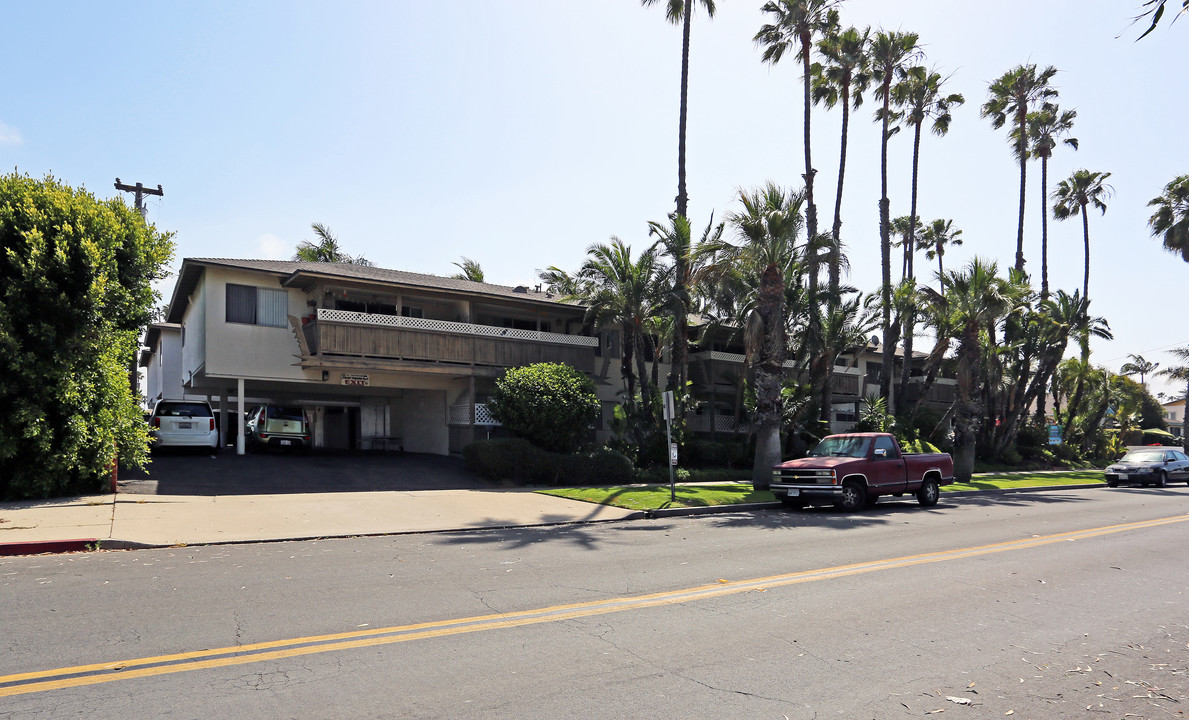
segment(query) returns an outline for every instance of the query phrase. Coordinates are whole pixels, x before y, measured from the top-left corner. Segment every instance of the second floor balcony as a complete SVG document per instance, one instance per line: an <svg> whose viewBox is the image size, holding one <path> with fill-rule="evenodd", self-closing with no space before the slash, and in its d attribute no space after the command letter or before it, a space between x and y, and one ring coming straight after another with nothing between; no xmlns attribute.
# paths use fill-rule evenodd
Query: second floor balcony
<svg viewBox="0 0 1189 720"><path fill-rule="evenodd" d="M541 362L566 363L583 372L593 372L598 339L593 337L392 315L366 313L320 308L314 317L302 326L303 351L311 358L349 357L424 363L438 363L498 367L521 366Z"/></svg>

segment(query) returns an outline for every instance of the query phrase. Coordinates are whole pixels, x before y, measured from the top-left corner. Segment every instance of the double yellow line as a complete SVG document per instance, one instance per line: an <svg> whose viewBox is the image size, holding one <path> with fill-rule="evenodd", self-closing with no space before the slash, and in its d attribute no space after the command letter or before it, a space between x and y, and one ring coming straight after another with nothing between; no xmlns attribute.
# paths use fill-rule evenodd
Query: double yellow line
<svg viewBox="0 0 1189 720"><path fill-rule="evenodd" d="M0 676L0 698L123 680L215 668L468 633L522 626L695 601L801 583L985 555L1189 521L1189 515L1184 515L1023 539L1019 540L736 581L725 581L679 590L504 613L297 638L190 652Z"/></svg>

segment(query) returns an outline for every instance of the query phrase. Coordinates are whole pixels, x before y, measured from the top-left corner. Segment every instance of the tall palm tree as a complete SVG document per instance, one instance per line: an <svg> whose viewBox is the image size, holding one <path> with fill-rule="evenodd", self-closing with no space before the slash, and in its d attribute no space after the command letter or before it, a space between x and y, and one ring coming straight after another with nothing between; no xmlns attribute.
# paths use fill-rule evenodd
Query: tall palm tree
<svg viewBox="0 0 1189 720"><path fill-rule="evenodd" d="M881 197L879 202L882 275L881 300L883 304L883 353L880 382L880 395L891 409L893 405L890 398L894 348L892 341L892 296L890 245L890 217L887 175L887 147L890 134L896 130L890 128L893 119L891 105L894 99L891 90L893 83L904 78L907 70L920 55L917 34L894 31L879 31L872 41L870 51L873 80L877 83L875 95L883 102L875 117L881 122Z"/></svg>
<svg viewBox="0 0 1189 720"><path fill-rule="evenodd" d="M1055 98L1058 93L1049 83L1058 70L1051 66L1039 71L1036 64L1018 66L1006 72L990 85L988 99L981 108L981 117L990 118L993 129L998 129L1010 122L1012 126L1009 135L1020 169L1019 207L1015 269L1022 272L1024 268L1023 236L1026 192L1027 132L1027 119L1030 108Z"/></svg>
<svg viewBox="0 0 1189 720"><path fill-rule="evenodd" d="M816 36L826 36L838 28L838 13L833 7L841 0L769 0L760 9L773 21L763 25L753 38L755 43L764 47L763 62L775 65L790 48L797 46L797 58L802 62L803 82L803 142L807 237L817 237L817 214L813 191L815 171L811 159L811 102L812 72L811 53ZM809 260L810 284L811 292L816 291L818 270L817 257L811 256Z"/></svg>
<svg viewBox="0 0 1189 720"><path fill-rule="evenodd" d="M673 24L682 24L682 62L680 92L678 156L678 193L676 199L676 214L687 217L686 162L686 134L690 31L690 22L695 5L701 5L712 19L716 10L715 0L663 0L666 10L666 19ZM651 6L659 0L641 0L641 6Z"/></svg>
<svg viewBox="0 0 1189 720"><path fill-rule="evenodd" d="M917 209L920 146L922 127L931 120L930 131L941 138L947 134L952 120L951 110L964 103L964 96L959 93L944 94L943 86L948 79L937 72L928 70L921 65L909 69L904 80L892 87L893 102L903 108L902 121L905 126L912 128L914 136L910 212L908 219L909 238L906 244L906 277L915 277L913 259L918 222Z"/></svg>
<svg viewBox="0 0 1189 720"><path fill-rule="evenodd" d="M1166 185L1161 195L1151 200L1147 205L1157 208L1148 221L1153 236L1162 236L1163 246L1165 250L1181 255L1182 259L1189 263L1189 175L1181 175Z"/></svg>
<svg viewBox="0 0 1189 720"><path fill-rule="evenodd" d="M465 280L482 283L484 282L484 273L479 262L463 256L460 262L451 263L459 268L461 272L451 276L451 279Z"/></svg>
<svg viewBox="0 0 1189 720"><path fill-rule="evenodd" d="M978 431L983 418L982 399L982 369L983 341L987 332L1016 306L1023 294L1023 288L1016 282L999 277L996 263L975 257L963 270L948 272L942 281L947 291L944 297L944 308L959 345L957 356L957 397L954 410L955 479L968 481L973 471Z"/></svg>
<svg viewBox="0 0 1189 720"><path fill-rule="evenodd" d="M1185 408L1189 408L1189 348L1185 347L1171 349L1169 352L1175 356L1182 364L1175 366L1171 366L1157 372L1157 374L1167 377L1172 381L1186 382L1186 391L1183 399ZM1185 420L1183 425L1182 434L1183 448L1189 454L1189 420Z"/></svg>
<svg viewBox="0 0 1189 720"><path fill-rule="evenodd" d="M1151 16L1151 21L1149 26L1139 37L1136 41L1142 39L1155 29L1163 16L1167 0L1145 0L1142 6L1148 8L1133 19L1133 21L1137 21L1146 16ZM1173 22L1175 22L1176 18L1183 14L1189 13L1189 0L1181 0L1181 9L1174 13ZM1176 4L1176 0L1172 0L1172 4L1175 9Z"/></svg>
<svg viewBox="0 0 1189 720"><path fill-rule="evenodd" d="M782 414L783 365L788 354L784 269L793 259L792 248L803 226L802 210L805 200L804 194L789 191L770 183L764 187L750 191L742 190L738 196L743 210L729 214L727 222L735 229L740 244L722 248L721 257L724 263L744 262L760 270L759 287L755 307L746 320L746 355L754 356L756 408L754 420L757 440L752 476L753 485L758 489L768 489L771 479L771 468L781 460L780 429Z"/></svg>
<svg viewBox="0 0 1189 720"><path fill-rule="evenodd" d="M712 216L697 245L692 242L690 221L683 216L675 213L669 216L669 225L664 225L654 221L649 222L649 234L656 237L661 255L668 258L672 264L665 272L667 297L672 319L672 352L669 388L680 396L684 393L688 374L688 346L689 342L688 317L693 310L692 292L697 282L702 263L699 248L706 247L718 242L724 229L723 222L715 226Z"/></svg>
<svg viewBox="0 0 1189 720"><path fill-rule="evenodd" d="M944 275L943 259L946 246L956 247L964 244L961 238L962 230L953 227L953 219L935 219L923 229L920 239L920 248L924 250L928 260L936 259L938 263L937 277L940 282ZM944 295L944 284L939 288Z"/></svg>
<svg viewBox="0 0 1189 720"><path fill-rule="evenodd" d="M621 335L621 373L625 382L628 402L636 396L636 381L638 376L644 401L642 406L647 417L651 406L644 352L644 335L650 319L656 313L656 251L654 247L648 248L633 260L631 247L613 235L610 244L594 243L587 249L587 258L578 272L580 286L586 291L584 301L588 308L588 317L598 326L606 328L619 328ZM636 367L632 367L634 358Z"/></svg>
<svg viewBox="0 0 1189 720"><path fill-rule="evenodd" d="M841 268L841 212L847 153L850 109L859 107L871 79L868 52L870 29L860 31L852 27L844 31L827 34L819 43L819 51L824 59L823 63L814 65L813 98L815 103L822 102L828 109L841 104L842 116L839 167L828 265L830 302L838 302Z"/></svg>
<svg viewBox="0 0 1189 720"><path fill-rule="evenodd" d="M342 250L338 240L327 226L319 222L315 222L310 225L318 239L317 241L304 240L297 245L294 260L310 262L324 262L350 264L371 267L372 263L362 256L354 257Z"/></svg>
<svg viewBox="0 0 1189 720"><path fill-rule="evenodd" d="M1061 111L1055 103L1044 103L1040 109L1028 114L1028 136L1031 144L1030 149L1031 157L1040 157L1042 170L1041 185L1042 253L1041 288L1041 300L1047 299L1049 293L1047 255L1047 202L1048 198L1047 185L1047 168L1048 160L1059 141L1076 150L1078 146L1078 139L1066 136L1072 129L1076 111ZM1084 286L1083 298L1087 290Z"/></svg>
<svg viewBox="0 0 1189 720"><path fill-rule="evenodd" d="M1120 373L1127 376L1138 374L1141 379L1141 385L1146 387L1145 376L1154 373L1161 364L1148 361L1141 355L1135 354L1127 354L1131 360L1120 368Z"/></svg>
<svg viewBox="0 0 1189 720"><path fill-rule="evenodd" d="M1054 202L1053 213L1055 219L1062 220L1081 215L1083 223L1084 253L1084 276L1082 296L1088 299L1088 280L1090 272L1090 251L1087 208L1092 206L1104 214L1107 208L1106 201L1113 194L1113 188L1104 182L1112 173L1094 172L1082 169L1076 171L1067 179L1060 182L1053 195Z"/></svg>

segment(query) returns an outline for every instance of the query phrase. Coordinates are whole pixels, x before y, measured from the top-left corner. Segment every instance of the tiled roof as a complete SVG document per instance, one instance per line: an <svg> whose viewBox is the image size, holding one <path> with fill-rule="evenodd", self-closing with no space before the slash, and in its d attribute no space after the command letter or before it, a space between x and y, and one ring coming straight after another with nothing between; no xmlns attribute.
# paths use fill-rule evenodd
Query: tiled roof
<svg viewBox="0 0 1189 720"><path fill-rule="evenodd" d="M387 283L404 286L469 294L493 298L543 303L573 305L565 302L557 295L523 286L519 288L383 268L340 263L226 258L185 258L170 306L169 321L179 322L183 308L176 303L180 300L184 302L197 282L199 268L207 265L266 272L289 278L308 274L326 278Z"/></svg>

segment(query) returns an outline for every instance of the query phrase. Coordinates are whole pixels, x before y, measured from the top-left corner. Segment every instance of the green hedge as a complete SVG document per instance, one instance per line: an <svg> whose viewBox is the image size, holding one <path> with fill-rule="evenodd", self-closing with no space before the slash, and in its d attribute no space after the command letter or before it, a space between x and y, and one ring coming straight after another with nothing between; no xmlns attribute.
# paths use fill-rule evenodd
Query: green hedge
<svg viewBox="0 0 1189 720"><path fill-rule="evenodd" d="M588 485L613 485L630 484L634 479L634 469L630 460L620 453L604 448L573 453L555 453L540 449L523 438L479 440L464 448L463 455L468 467L482 477L495 481L511 481L517 484L563 486Z"/></svg>

